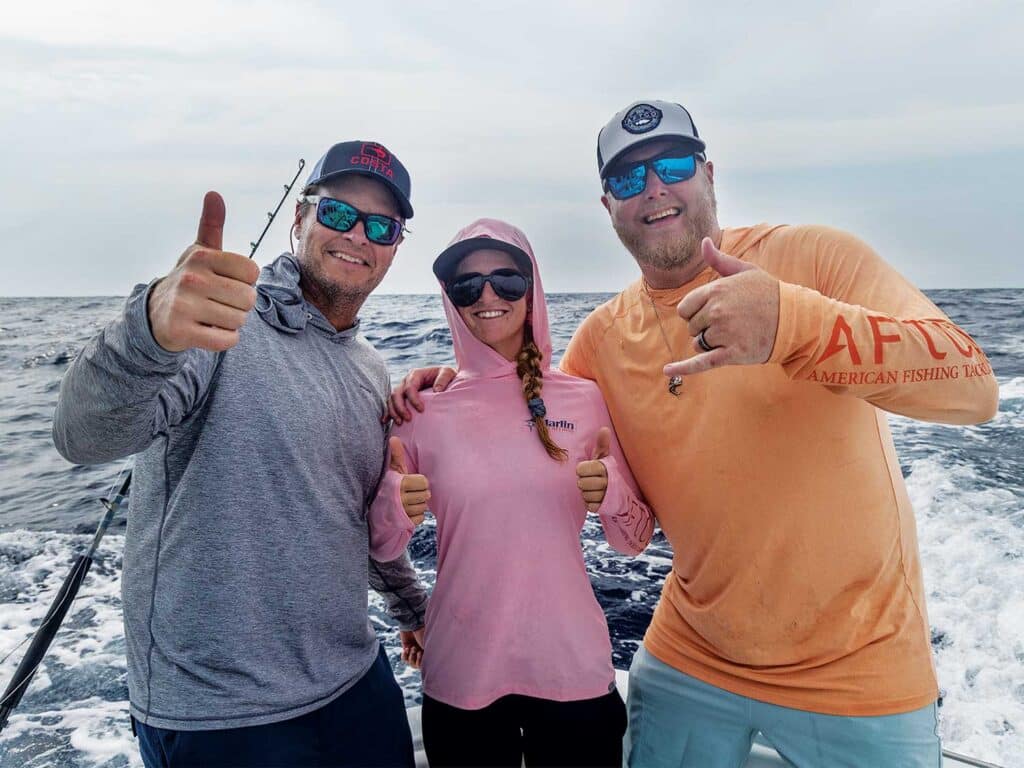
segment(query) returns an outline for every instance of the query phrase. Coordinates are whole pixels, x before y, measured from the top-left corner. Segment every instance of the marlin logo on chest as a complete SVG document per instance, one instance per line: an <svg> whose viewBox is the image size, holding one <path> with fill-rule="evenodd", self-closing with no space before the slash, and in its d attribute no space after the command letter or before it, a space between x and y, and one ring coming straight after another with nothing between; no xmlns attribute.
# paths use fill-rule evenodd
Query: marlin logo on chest
<svg viewBox="0 0 1024 768"><path fill-rule="evenodd" d="M544 419L545 423L550 430L575 432L575 425L573 422L566 420L558 420ZM536 427L534 420L530 419L527 419L523 421L530 430L532 430Z"/></svg>

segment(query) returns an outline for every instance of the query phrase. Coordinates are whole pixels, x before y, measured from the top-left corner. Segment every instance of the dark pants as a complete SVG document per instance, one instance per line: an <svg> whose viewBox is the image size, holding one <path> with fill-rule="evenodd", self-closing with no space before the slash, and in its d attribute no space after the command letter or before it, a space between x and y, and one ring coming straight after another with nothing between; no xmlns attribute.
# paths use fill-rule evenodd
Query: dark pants
<svg viewBox="0 0 1024 768"><path fill-rule="evenodd" d="M272 766L279 767L373 766L411 768L414 764L413 746L402 693L395 680L385 653L382 647L380 654L366 674L350 689L326 706L296 718L267 725L202 731L167 730L135 722L142 757L147 768L203 768Z"/></svg>
<svg viewBox="0 0 1024 768"><path fill-rule="evenodd" d="M518 695L505 696L479 711L460 709L424 696L422 718L424 746L431 768L495 766L518 768L524 763L529 768L544 766L577 766L622 768L622 742L627 720L624 702L615 690L604 696L587 700L560 702Z"/></svg>

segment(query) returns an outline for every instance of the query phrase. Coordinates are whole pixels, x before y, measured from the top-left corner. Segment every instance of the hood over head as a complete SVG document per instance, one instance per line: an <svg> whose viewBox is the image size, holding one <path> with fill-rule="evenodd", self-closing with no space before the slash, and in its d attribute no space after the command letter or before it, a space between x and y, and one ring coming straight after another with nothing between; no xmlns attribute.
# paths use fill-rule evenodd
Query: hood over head
<svg viewBox="0 0 1024 768"><path fill-rule="evenodd" d="M496 249L510 253L514 259L531 277L531 291L527 294L528 304L527 325L531 327L533 340L542 354L541 369L546 372L550 368L551 342L546 303L538 267L531 245L523 232L514 226L498 219L482 218L473 222L459 231L445 250L435 259L434 270L442 289L442 298L447 320L451 331L455 356L461 376L478 377L494 377L511 374L515 375L516 363L507 360L472 334L444 289L444 278L451 274L461 259L476 249Z"/></svg>

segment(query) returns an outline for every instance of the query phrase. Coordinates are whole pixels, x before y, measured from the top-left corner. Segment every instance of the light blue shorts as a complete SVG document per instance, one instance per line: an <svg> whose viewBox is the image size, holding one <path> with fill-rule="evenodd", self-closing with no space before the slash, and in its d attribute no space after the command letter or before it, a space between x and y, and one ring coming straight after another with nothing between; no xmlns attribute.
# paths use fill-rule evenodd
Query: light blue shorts
<svg viewBox="0 0 1024 768"><path fill-rule="evenodd" d="M762 702L723 690L687 675L656 659L641 646L630 668L628 705L629 725L625 739L624 764L627 768L740 768L745 763L758 732L789 764L801 768L940 768L942 761L935 704L908 713L881 716L851 717L812 713Z"/></svg>

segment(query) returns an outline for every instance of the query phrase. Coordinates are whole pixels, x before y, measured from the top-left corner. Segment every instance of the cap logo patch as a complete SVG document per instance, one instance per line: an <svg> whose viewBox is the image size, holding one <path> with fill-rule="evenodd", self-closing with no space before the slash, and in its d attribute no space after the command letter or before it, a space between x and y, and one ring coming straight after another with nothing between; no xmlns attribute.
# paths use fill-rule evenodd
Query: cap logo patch
<svg viewBox="0 0 1024 768"><path fill-rule="evenodd" d="M361 155L378 159L383 164L390 165L391 161L390 153L381 145L374 143L363 143L361 150Z"/></svg>
<svg viewBox="0 0 1024 768"><path fill-rule="evenodd" d="M391 154L382 146L375 143L364 143L361 148L360 154L350 157L350 165L358 165L368 170L389 178L393 177L393 171L390 167L391 163Z"/></svg>
<svg viewBox="0 0 1024 768"><path fill-rule="evenodd" d="M627 131L634 134L646 133L655 129L659 125L663 115L661 110L649 104L638 104L628 111L622 121L622 127Z"/></svg>

